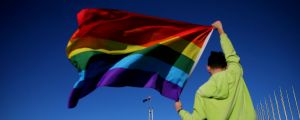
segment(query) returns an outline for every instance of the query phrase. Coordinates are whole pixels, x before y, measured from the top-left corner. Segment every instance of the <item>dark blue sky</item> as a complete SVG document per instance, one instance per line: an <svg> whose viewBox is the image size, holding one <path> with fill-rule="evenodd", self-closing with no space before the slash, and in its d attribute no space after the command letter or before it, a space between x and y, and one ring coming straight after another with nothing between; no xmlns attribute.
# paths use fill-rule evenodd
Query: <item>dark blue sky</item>
<svg viewBox="0 0 300 120"><path fill-rule="evenodd" d="M7 120L119 120L123 119L130 120L138 120L147 119L147 107L140 101L147 95L153 96L154 116L155 120L179 120L174 108L174 102L159 95L159 93L151 89L127 88L99 88L94 92L80 101L79 105L74 109L67 109L68 97L73 85L78 78L75 68L69 62L66 56L65 49L67 42L77 27L76 14L81 8L114 8L154 16L189 22L198 24L209 25L216 20L221 20L239 55L244 69L244 77L255 105L266 96L272 93L280 87L290 90L293 81L299 99L300 95L300 69L300 28L300 13L299 1L281 0L268 0L230 1L224 2L213 0L187 0L183 1L167 0L54 0L45 1L37 0L19 1L0 1L0 26L1 38L0 42L1 68L0 92L1 96L0 103L0 120ZM215 30L194 72L186 85L181 97L185 109L192 111L195 90L209 78L205 65L210 50L220 50L218 34Z"/></svg>

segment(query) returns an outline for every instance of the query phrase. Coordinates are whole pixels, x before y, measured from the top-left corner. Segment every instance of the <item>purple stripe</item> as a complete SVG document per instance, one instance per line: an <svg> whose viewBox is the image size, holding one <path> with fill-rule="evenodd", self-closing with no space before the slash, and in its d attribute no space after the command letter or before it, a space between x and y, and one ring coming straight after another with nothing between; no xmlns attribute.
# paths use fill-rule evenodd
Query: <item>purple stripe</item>
<svg viewBox="0 0 300 120"><path fill-rule="evenodd" d="M128 86L135 87L148 88L152 88L156 90L161 94L166 97L172 99L176 101L179 100L179 96L182 90L182 88L177 85L170 82L166 80L157 73L134 69L116 68L117 69L108 70L110 71L106 72L98 83L98 87L106 86L115 87L121 87Z"/></svg>

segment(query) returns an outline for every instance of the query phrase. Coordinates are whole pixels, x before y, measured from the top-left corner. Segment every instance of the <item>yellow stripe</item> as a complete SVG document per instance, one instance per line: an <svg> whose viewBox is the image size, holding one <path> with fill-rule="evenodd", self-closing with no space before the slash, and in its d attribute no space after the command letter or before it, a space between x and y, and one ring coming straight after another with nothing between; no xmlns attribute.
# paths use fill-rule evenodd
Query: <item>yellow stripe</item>
<svg viewBox="0 0 300 120"><path fill-rule="evenodd" d="M192 42L190 42L186 48L185 50L181 53L185 55L194 61L197 59L198 55L199 51L200 53L201 48L200 48Z"/></svg>
<svg viewBox="0 0 300 120"><path fill-rule="evenodd" d="M202 49L200 48L192 42L185 40L177 36L178 37L168 38L167 40L160 43L158 43L166 46L182 54L195 61L197 58L197 53ZM81 48L76 49L70 52L70 53L68 56L69 59L73 57L75 55L83 52L90 51L96 51L108 54L116 55L121 54L125 54L134 52L140 50L144 49L147 47L136 45L131 45L118 42L109 40L102 40L100 41L109 42L106 44L110 46L107 47L117 46L121 46L120 45L124 46L125 44L126 48L125 49L115 50L102 49ZM188 44L183 51L178 50L178 46L179 47L185 44ZM72 44L73 43L69 41L67 47L70 47Z"/></svg>
<svg viewBox="0 0 300 120"><path fill-rule="evenodd" d="M85 48L81 48L73 50L68 56L69 59L73 57L75 55L83 52L90 51L96 51L109 54L115 55L122 54L130 53L146 48L144 47L143 47L135 45L136 46L132 45L129 45L126 49L120 50L112 50L114 51L103 49L97 49Z"/></svg>
<svg viewBox="0 0 300 120"><path fill-rule="evenodd" d="M197 46L197 45L190 41L188 41L179 37L174 37L176 38L172 38L166 42L160 43L162 44L169 47L174 50L186 56L194 61L197 59L197 56L199 52L202 49ZM183 45L185 45L188 44L183 51L180 51L178 48Z"/></svg>
<svg viewBox="0 0 300 120"><path fill-rule="evenodd" d="M120 54L124 54L134 52L138 50L144 49L145 47L137 45L124 44L124 43L119 42L105 39L89 38L75 38L78 40L73 39L73 42L70 40L67 46L67 50L69 49L73 49L70 47L75 47L75 49L69 52L68 57L69 58L70 58L77 54L88 51L96 51L108 54L114 54L112 55ZM97 47L101 49L99 49L87 48L90 46L82 47L76 49L77 46L76 45L81 43L76 41L80 40L84 42L90 40L90 39L94 39L92 40L99 42L96 44L91 44L94 48Z"/></svg>

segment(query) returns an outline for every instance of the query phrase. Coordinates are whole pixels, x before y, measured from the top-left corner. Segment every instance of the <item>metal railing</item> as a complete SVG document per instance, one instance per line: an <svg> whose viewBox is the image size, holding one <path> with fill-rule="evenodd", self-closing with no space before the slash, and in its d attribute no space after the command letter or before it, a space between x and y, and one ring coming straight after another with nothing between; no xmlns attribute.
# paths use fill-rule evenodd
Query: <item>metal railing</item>
<svg viewBox="0 0 300 120"><path fill-rule="evenodd" d="M266 97L264 97L263 101L259 101L258 105L257 103L255 110L256 108L257 119L260 120L283 120L281 119L290 120L300 120L300 115L297 98L298 97L296 93L293 84L292 87L291 86L290 91L287 89L286 88L284 93L281 87L280 87L278 91L274 90L273 96L273 100L270 94L269 97L268 95L269 100L266 99ZM275 100L275 104L274 106L274 102ZM292 93L292 97L291 95Z"/></svg>

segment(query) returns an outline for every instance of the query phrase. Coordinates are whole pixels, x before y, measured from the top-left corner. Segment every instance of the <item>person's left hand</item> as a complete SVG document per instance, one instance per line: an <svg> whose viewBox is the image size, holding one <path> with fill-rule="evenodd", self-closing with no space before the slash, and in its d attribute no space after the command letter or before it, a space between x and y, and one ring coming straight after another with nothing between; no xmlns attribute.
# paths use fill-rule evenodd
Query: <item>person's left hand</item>
<svg viewBox="0 0 300 120"><path fill-rule="evenodd" d="M176 101L175 104L175 108L177 112L181 109L182 109L182 105L181 101Z"/></svg>

